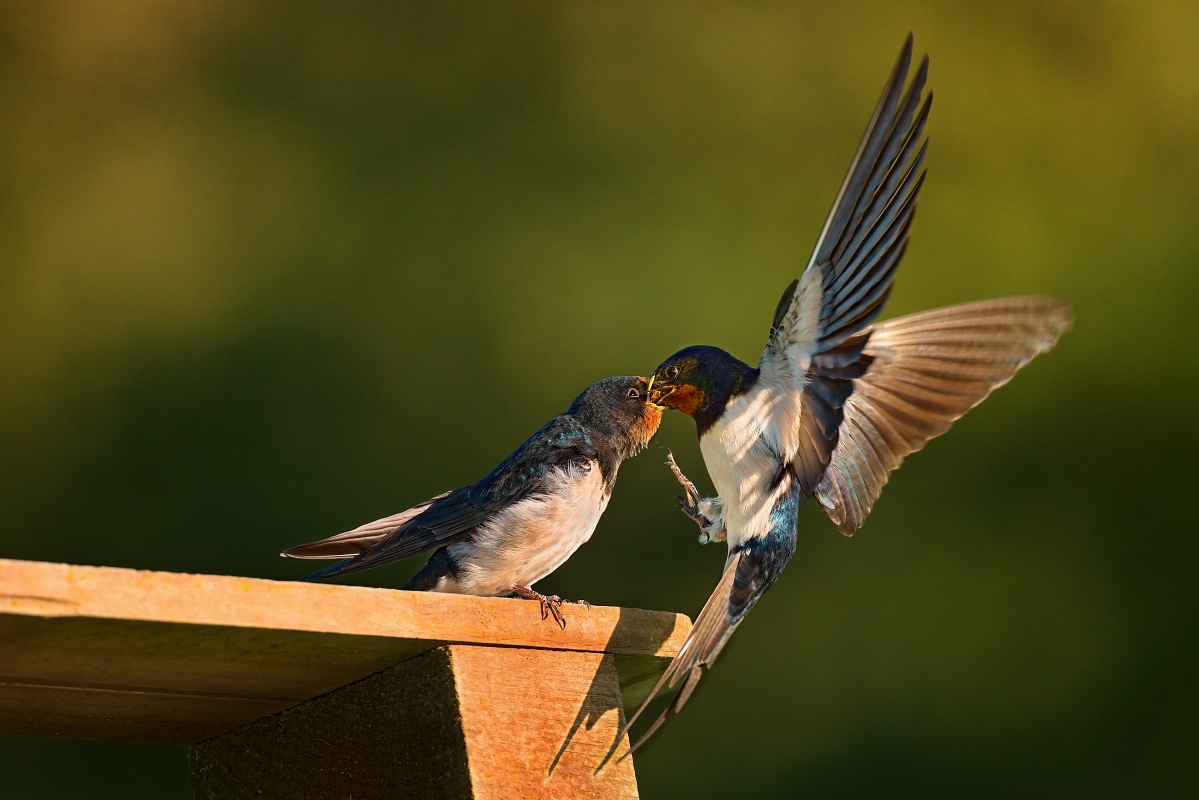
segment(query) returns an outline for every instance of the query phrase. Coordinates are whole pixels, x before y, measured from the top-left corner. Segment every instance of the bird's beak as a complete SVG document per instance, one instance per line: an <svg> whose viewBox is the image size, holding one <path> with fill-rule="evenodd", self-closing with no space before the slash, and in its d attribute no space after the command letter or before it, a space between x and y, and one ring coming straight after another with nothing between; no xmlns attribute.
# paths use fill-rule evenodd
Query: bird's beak
<svg viewBox="0 0 1199 800"><path fill-rule="evenodd" d="M650 405L658 409L664 409L668 408L660 402L674 391L678 387L670 386L659 386L655 389L654 382L656 376L652 376L647 391L647 400Z"/></svg>

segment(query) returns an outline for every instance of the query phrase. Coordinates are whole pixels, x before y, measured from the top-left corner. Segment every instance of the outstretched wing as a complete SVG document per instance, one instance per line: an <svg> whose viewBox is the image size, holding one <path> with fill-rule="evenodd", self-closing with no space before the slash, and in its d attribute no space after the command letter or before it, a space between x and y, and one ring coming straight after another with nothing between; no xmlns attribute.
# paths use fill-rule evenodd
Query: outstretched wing
<svg viewBox="0 0 1199 800"><path fill-rule="evenodd" d="M472 486L452 491L397 516L405 518L402 523L350 558L306 576L302 580L318 580L394 562L461 539L489 521L496 514L512 504L541 491L550 472L569 466L588 468L595 452L580 424L568 415L560 415L547 423L482 480ZM337 545L349 547L357 544L352 531L342 535L347 541ZM381 520L363 528L371 528L389 520ZM302 548L314 548L322 543L318 542Z"/></svg>
<svg viewBox="0 0 1199 800"><path fill-rule="evenodd" d="M947 431L952 423L1002 385L1035 356L1050 349L1073 322L1068 302L1047 298L1011 298L958 305L897 318L872 326L864 354L872 359L866 372L854 382L854 390L845 407L841 434L830 464L815 492L826 513L842 533L850 536L865 520L890 475L907 454L921 449L928 440Z"/></svg>
<svg viewBox="0 0 1199 800"><path fill-rule="evenodd" d="M895 273L905 251L916 201L924 176L921 168L928 141L921 139L931 104L931 93L921 101L928 68L927 56L922 60L908 89L904 91L912 54L912 39L909 35L830 212L809 263L801 278L789 285L779 302L760 366L765 379L792 398L780 406L771 437L785 462L794 463L802 488L811 494L827 466L837 442L843 406L853 390L853 380L863 374L870 360L863 353L869 335L862 330L877 317L890 292Z"/></svg>

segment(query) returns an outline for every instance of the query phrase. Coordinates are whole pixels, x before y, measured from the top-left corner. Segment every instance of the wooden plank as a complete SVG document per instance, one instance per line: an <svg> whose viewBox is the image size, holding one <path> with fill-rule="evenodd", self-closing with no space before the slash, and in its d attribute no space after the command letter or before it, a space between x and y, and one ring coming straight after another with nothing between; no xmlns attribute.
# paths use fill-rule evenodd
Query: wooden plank
<svg viewBox="0 0 1199 800"><path fill-rule="evenodd" d="M454 646L451 651L474 797L489 800L527 800L575 797L636 798L638 794L632 759L618 760L629 748L627 736L616 739L625 717L613 655L466 646Z"/></svg>
<svg viewBox="0 0 1199 800"><path fill-rule="evenodd" d="M193 779L197 800L249 796L281 798L352 797L361 800L404 797L497 800L580 797L634 799L638 796L632 759L616 760L628 747L628 738L616 739L623 719L613 656L604 654L455 645L435 649L355 684L202 743L192 750Z"/></svg>
<svg viewBox="0 0 1199 800"><path fill-rule="evenodd" d="M0 733L178 744L194 743L296 705L449 642L615 653L621 688L635 694L658 675L689 629L690 622L681 615L612 608L571 608L566 631L542 620L535 602L371 589L0 560Z"/></svg>
<svg viewBox="0 0 1199 800"><path fill-rule="evenodd" d="M190 744L292 706L400 662L436 645L432 642L380 637L92 618L43 618L0 615L0 733L176 744Z"/></svg>
<svg viewBox="0 0 1199 800"><path fill-rule="evenodd" d="M0 614L51 617L72 616L380 636L409 639L674 657L690 628L689 620L681 614L607 607L567 607L568 623L564 630L541 620L537 603L531 601L231 577L80 566L0 559Z"/></svg>

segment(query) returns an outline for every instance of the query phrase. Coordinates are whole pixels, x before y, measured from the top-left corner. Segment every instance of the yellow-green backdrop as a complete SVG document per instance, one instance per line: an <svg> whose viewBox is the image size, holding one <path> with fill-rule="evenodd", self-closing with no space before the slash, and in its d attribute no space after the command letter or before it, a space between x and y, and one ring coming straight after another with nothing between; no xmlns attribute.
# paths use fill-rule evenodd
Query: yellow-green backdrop
<svg viewBox="0 0 1199 800"><path fill-rule="evenodd" d="M0 8L0 556L289 579L306 568L275 556L284 546L330 534L478 478L594 379L647 370L683 344L714 343L754 362L780 291L800 271L906 32L932 57L929 173L909 250L886 316L999 295L1045 292L1075 301L1075 331L896 474L864 529L846 540L808 506L795 561L742 628L692 703L637 758L643 797L1178 797L1199 790L1196 496L1199 246L1199 7L1192 1L1145 3L331 3L133 0L122 2L22 2ZM595 602L698 612L724 560L672 506L676 487L655 448L625 466L598 533L542 588ZM0 797L188 797L183 750L0 738ZM690 421L673 414L658 433L695 477L704 474ZM417 563L360 575L362 582L395 587Z"/></svg>

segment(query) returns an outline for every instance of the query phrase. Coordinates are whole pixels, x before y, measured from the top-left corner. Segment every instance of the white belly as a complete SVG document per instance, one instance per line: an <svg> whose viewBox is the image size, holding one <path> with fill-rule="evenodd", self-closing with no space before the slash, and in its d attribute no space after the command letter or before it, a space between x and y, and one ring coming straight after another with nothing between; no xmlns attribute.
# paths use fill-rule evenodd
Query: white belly
<svg viewBox="0 0 1199 800"><path fill-rule="evenodd" d="M747 539L766 534L769 529L769 516L777 493L771 490L781 462L764 438L765 422L775 410L771 408L770 392L752 390L731 403L719 420L700 440L700 447L707 469L722 502L727 541L730 550Z"/></svg>
<svg viewBox="0 0 1199 800"><path fill-rule="evenodd" d="M482 595L508 594L512 585L529 586L557 569L591 536L609 500L600 470L597 465L588 471L562 471L551 483L546 494L520 501L497 515L491 522L476 532L472 542L451 546L449 551L458 563L459 575L455 586L438 587L443 590Z"/></svg>

